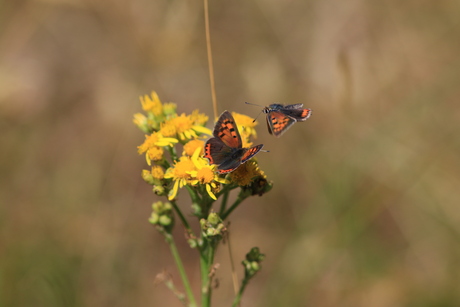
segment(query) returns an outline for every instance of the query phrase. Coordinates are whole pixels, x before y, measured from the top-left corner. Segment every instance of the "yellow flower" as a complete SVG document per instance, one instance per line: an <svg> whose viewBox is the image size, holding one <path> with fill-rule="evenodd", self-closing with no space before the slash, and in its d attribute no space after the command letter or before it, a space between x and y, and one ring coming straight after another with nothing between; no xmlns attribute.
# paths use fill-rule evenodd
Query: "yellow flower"
<svg viewBox="0 0 460 307"><path fill-rule="evenodd" d="M216 165L210 165L207 159L201 157L200 152L200 148L196 148L195 152L193 154L191 159L195 166L197 170L190 172L193 179L190 183L193 185L204 184L208 194L212 199L217 200L215 194L219 189L218 183L226 184L231 183L225 179L218 176L215 171Z"/></svg>
<svg viewBox="0 0 460 307"><path fill-rule="evenodd" d="M162 159L164 151L162 147L167 146L171 146L179 141L173 138L165 138L159 133L154 132L150 135L145 135L146 139L145 139L144 143L138 146L138 154L146 153L146 160L148 165L151 165L151 161L158 161Z"/></svg>
<svg viewBox="0 0 460 307"><path fill-rule="evenodd" d="M186 143L183 148L184 150L183 154L190 156L192 156L196 149L199 148L200 148L199 154L200 156L203 154L204 142L203 140L195 139Z"/></svg>
<svg viewBox="0 0 460 307"><path fill-rule="evenodd" d="M169 201L175 198L178 192L178 189L186 185L191 179L190 172L196 171L196 168L190 157L182 156L175 164L175 165L167 170L164 178L169 179L173 179L174 183L173 189L168 197Z"/></svg>
<svg viewBox="0 0 460 307"><path fill-rule="evenodd" d="M250 185L253 180L257 177L261 177L266 178L266 177L263 171L259 169L259 168L256 162L252 160L249 161L243 164L234 171L230 173L230 177L231 181L239 185L240 186L246 186Z"/></svg>
<svg viewBox="0 0 460 307"><path fill-rule="evenodd" d="M134 116L133 123L144 132L148 132L148 122L147 117L143 114L139 113L135 113Z"/></svg>
<svg viewBox="0 0 460 307"><path fill-rule="evenodd" d="M238 127L239 132L243 139L248 138L252 136L255 138L257 137L257 132L256 134L255 126L259 123L252 118L248 116L234 112L232 112L232 114Z"/></svg>
<svg viewBox="0 0 460 307"><path fill-rule="evenodd" d="M154 179L160 180L164 179L164 172L162 168L163 167L157 166L152 166L152 168L151 173Z"/></svg>
<svg viewBox="0 0 460 307"><path fill-rule="evenodd" d="M140 98L143 110L147 111L148 112L152 112L154 116L159 116L163 115L163 106L156 92L152 90L151 99L148 95L144 95L144 97L141 96Z"/></svg>
<svg viewBox="0 0 460 307"><path fill-rule="evenodd" d="M203 117L199 113L195 113L193 117L190 115L188 116L183 113L179 116L171 118L163 123L162 123L160 131L163 135L168 136L176 136L183 141L189 139L193 139L198 137L197 132L211 135L211 131L209 129L198 124L196 124L196 120L202 121Z"/></svg>
<svg viewBox="0 0 460 307"><path fill-rule="evenodd" d="M161 128L160 131L162 134L163 135L167 137L175 137L177 133L177 131L173 121L171 120L169 120L161 124Z"/></svg>
<svg viewBox="0 0 460 307"><path fill-rule="evenodd" d="M164 103L163 106L163 110L164 114L168 117L172 115L176 114L176 110L177 106L175 103L170 102L168 103Z"/></svg>
<svg viewBox="0 0 460 307"><path fill-rule="evenodd" d="M162 185L162 181L164 178L164 173L163 169L159 166L152 166L152 167L151 171L147 170L142 170L142 178L148 183L152 185Z"/></svg>
<svg viewBox="0 0 460 307"><path fill-rule="evenodd" d="M208 116L202 113L198 113L200 112L198 110L194 110L190 116L190 117L195 124L198 125L204 126L207 122L208 120Z"/></svg>

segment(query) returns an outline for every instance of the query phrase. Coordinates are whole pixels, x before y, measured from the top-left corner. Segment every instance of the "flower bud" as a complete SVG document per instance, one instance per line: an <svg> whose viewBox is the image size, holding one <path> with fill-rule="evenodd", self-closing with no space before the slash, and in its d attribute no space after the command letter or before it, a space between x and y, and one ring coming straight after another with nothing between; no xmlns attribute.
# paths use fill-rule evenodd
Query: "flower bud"
<svg viewBox="0 0 460 307"><path fill-rule="evenodd" d="M142 172L141 177L142 175L143 180L149 184L153 185L154 183L154 177L153 177L151 172L147 170L142 170Z"/></svg>
<svg viewBox="0 0 460 307"><path fill-rule="evenodd" d="M164 187L163 186L155 185L154 185L152 190L153 190L154 193L159 196L164 196L166 195L166 191Z"/></svg>
<svg viewBox="0 0 460 307"><path fill-rule="evenodd" d="M208 219L201 219L200 222L201 228L203 232L203 236L209 239L214 238L221 239L221 238L223 234L226 230L225 226L222 221L218 214L214 212L212 212L208 215Z"/></svg>
<svg viewBox="0 0 460 307"><path fill-rule="evenodd" d="M151 217L150 215L149 222L152 224L158 224L159 219L159 215L157 213L153 212L152 211Z"/></svg>
<svg viewBox="0 0 460 307"><path fill-rule="evenodd" d="M250 250L250 252L246 254L246 259L242 263L245 269L245 274L246 278L249 278L256 274L261 268L260 262L265 258L265 255L261 253L260 252L258 247L255 247Z"/></svg>
<svg viewBox="0 0 460 307"><path fill-rule="evenodd" d="M216 226L220 223L222 222L222 221L217 213L213 212L211 212L208 217L208 221L212 226Z"/></svg>
<svg viewBox="0 0 460 307"><path fill-rule="evenodd" d="M172 218L170 216L166 215L161 215L159 219L159 224L163 226L170 226L172 222Z"/></svg>

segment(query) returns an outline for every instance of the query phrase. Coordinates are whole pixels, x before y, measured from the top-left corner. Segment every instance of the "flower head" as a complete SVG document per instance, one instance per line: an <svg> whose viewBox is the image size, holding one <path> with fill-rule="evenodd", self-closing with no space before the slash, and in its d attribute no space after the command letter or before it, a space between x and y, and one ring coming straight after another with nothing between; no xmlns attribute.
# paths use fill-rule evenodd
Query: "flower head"
<svg viewBox="0 0 460 307"><path fill-rule="evenodd" d="M146 139L145 139L144 143L138 146L138 154L146 153L146 160L148 165L151 165L151 161L159 161L163 159L163 154L164 152L162 147L167 146L171 146L179 141L173 138L167 138L163 137L160 133L155 132L150 135L145 135Z"/></svg>
<svg viewBox="0 0 460 307"><path fill-rule="evenodd" d="M163 113L163 106L156 92L154 91L153 90L150 98L148 95L141 96L140 98L143 110L149 112L153 113L153 115L157 117L162 115Z"/></svg>
<svg viewBox="0 0 460 307"><path fill-rule="evenodd" d="M191 172L196 170L195 165L192 161L190 157L182 156L174 165L174 166L168 169L165 174L164 178L168 179L172 179L174 181L174 185L168 198L170 200L174 199L178 193L178 189L186 185L191 179L190 171Z"/></svg>
<svg viewBox="0 0 460 307"><path fill-rule="evenodd" d="M243 164L230 174L230 180L240 186L246 186L250 185L253 180L257 177L261 177L266 178L266 177L263 171L259 169L258 164L253 160L251 160Z"/></svg>
<svg viewBox="0 0 460 307"><path fill-rule="evenodd" d="M199 139L195 139L186 143L183 148L183 154L190 156L194 155L192 154L198 149L196 148L200 148L199 156L200 155L202 155L204 151L204 141Z"/></svg>
<svg viewBox="0 0 460 307"><path fill-rule="evenodd" d="M150 127L149 129L148 121L147 117L143 114L139 113L135 113L134 116L133 121L136 126L144 132L146 133L150 132Z"/></svg>
<svg viewBox="0 0 460 307"><path fill-rule="evenodd" d="M216 165L210 165L208 160L204 158L200 155L200 148L197 148L191 158L197 170L190 173L193 179L191 182L192 185L202 184L205 185L206 190L208 194L212 199L217 200L215 194L219 189L219 183L226 184L231 183L225 179L218 176L215 171Z"/></svg>
<svg viewBox="0 0 460 307"><path fill-rule="evenodd" d="M211 131L207 128L203 126L208 118L203 114L194 111L191 115L185 115L184 113L179 116L173 117L161 124L161 129L160 131L163 135L171 137L176 137L182 141L193 139L198 137L198 133L202 133L211 135Z"/></svg>
<svg viewBox="0 0 460 307"><path fill-rule="evenodd" d="M257 132L256 134L255 126L259 123L252 118L246 115L240 114L232 111L232 115L234 118L241 136L245 138L248 138L252 136L255 138L257 137Z"/></svg>

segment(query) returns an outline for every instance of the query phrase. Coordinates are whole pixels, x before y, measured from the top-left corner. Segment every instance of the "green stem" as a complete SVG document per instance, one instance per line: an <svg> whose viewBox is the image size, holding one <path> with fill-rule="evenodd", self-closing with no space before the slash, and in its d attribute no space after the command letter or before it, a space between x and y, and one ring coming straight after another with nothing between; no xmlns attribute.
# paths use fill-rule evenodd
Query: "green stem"
<svg viewBox="0 0 460 307"><path fill-rule="evenodd" d="M202 196L202 204L203 204L202 208L204 209L202 213L203 214L202 218L207 218L209 214L211 208L214 201L212 198L211 199L207 193L205 186L204 185L200 187L200 192Z"/></svg>
<svg viewBox="0 0 460 307"><path fill-rule="evenodd" d="M184 306L187 306L187 302L185 294L184 294L177 289L174 284L171 278L168 278L165 282L165 284L174 294L181 302Z"/></svg>
<svg viewBox="0 0 460 307"><path fill-rule="evenodd" d="M201 201L198 195L194 189L190 186L189 185L185 185L185 187L189 193L191 198L192 202L197 203L201 203Z"/></svg>
<svg viewBox="0 0 460 307"><path fill-rule="evenodd" d="M232 183L225 185L224 186L217 194L216 192L216 197L218 198L222 195L229 192L230 191L239 186L235 184L230 184Z"/></svg>
<svg viewBox="0 0 460 307"><path fill-rule="evenodd" d="M177 157L177 156L176 152L175 147L169 146L167 146L169 152L171 156L171 159L173 162L178 160Z"/></svg>
<svg viewBox="0 0 460 307"><path fill-rule="evenodd" d="M181 220L188 233L191 234L193 233L191 228L188 222L185 218L181 211L174 200L170 201L170 202Z"/></svg>
<svg viewBox="0 0 460 307"><path fill-rule="evenodd" d="M239 291L236 296L233 302L232 307L237 307L240 303L242 296L243 293L247 284L248 284L249 280L248 278L244 278L242 282L242 284Z"/></svg>
<svg viewBox="0 0 460 307"><path fill-rule="evenodd" d="M168 242L169 246L177 267L179 271L188 299L190 303L189 306L191 307L195 307L197 306L190 284L187 275L176 246L172 235L170 234L165 234L166 240Z"/></svg>
<svg viewBox="0 0 460 307"><path fill-rule="evenodd" d="M241 190L237 198L231 207L224 213L220 216L222 220L225 220L230 214L234 209L236 209L241 202L251 195L250 192L246 192L243 190Z"/></svg>
<svg viewBox="0 0 460 307"><path fill-rule="evenodd" d="M225 191L225 194L224 192L221 204L221 207L219 212L219 216L222 216L224 213L226 209L227 201L228 201L229 191Z"/></svg>
<svg viewBox="0 0 460 307"><path fill-rule="evenodd" d="M201 271L202 287L201 291L202 295L202 307L211 307L212 283L213 273L211 273L212 267L214 260L214 256L216 247L212 243L208 242L205 247L201 252L202 252L200 259Z"/></svg>

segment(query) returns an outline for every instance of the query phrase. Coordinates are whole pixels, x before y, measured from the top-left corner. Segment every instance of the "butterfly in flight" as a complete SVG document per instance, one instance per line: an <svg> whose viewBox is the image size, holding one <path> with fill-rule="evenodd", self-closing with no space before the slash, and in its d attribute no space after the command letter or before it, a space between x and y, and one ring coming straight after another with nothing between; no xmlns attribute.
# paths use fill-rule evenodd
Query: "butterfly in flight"
<svg viewBox="0 0 460 307"><path fill-rule="evenodd" d="M205 152L204 157L209 159L210 164L218 164L218 173L223 174L231 172L250 159L261 150L264 144L257 145L250 148L243 148L242 144L242 140L233 117L230 112L224 111L220 116L214 128L213 137L208 140L205 145Z"/></svg>
<svg viewBox="0 0 460 307"><path fill-rule="evenodd" d="M290 127L296 122L300 121L304 121L310 117L311 113L310 109L303 108L303 104L299 104L285 105L275 103L263 108L262 112L266 114L267 125L269 133L274 135L276 137L280 137Z"/></svg>

